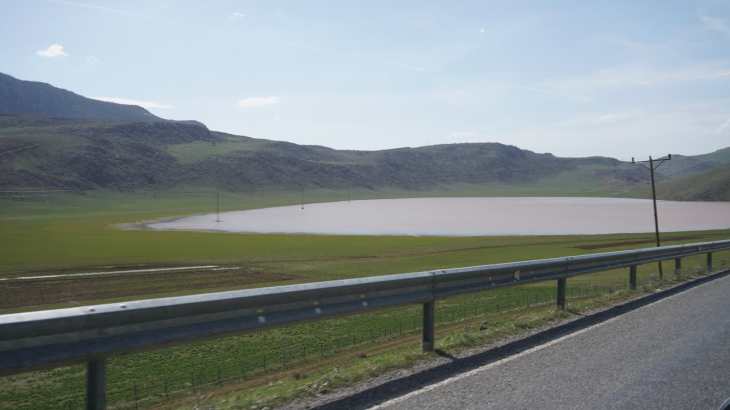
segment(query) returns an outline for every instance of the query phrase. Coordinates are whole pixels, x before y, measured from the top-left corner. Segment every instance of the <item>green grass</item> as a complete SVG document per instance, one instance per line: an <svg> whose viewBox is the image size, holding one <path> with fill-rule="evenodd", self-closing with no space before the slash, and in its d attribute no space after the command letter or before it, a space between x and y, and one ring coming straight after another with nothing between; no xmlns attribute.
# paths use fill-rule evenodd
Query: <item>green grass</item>
<svg viewBox="0 0 730 410"><path fill-rule="evenodd" d="M188 143L172 145L168 146L168 152L174 157L184 164L189 164L208 159L212 156L224 155L233 153L239 151L250 151L259 149L270 141L249 138L214 132L213 134L226 139L222 142L213 143L205 141L196 141Z"/></svg>
<svg viewBox="0 0 730 410"><path fill-rule="evenodd" d="M422 353L419 341L415 341L394 348L369 354L351 356L340 361L305 372L290 372L280 377L271 377L261 387L240 384L240 380L232 381L238 388L200 395L171 408L191 409L195 408L238 409L256 409L269 408L298 399L311 398L395 370L410 367L418 363L437 358L437 352ZM569 298L567 311L557 311L549 304L518 308L488 317L474 317L449 326L436 337L436 348L440 355L456 355L467 349L499 341L509 336L522 335L534 329L559 323L570 317L631 300L655 289L687 280L688 276L676 280L653 282L647 282L642 289L631 291L627 289L607 289L595 295ZM696 277L704 272L696 272L690 277ZM211 391L220 387L211 385Z"/></svg>
<svg viewBox="0 0 730 410"><path fill-rule="evenodd" d="M0 273L3 277L28 276L91 270L113 265L117 269L144 266L171 266L220 264L244 268L240 279L223 273L138 275L128 274L86 279L54 279L55 285L47 281L7 282L0 286L0 299L28 300L25 306L15 306L0 313L54 308L128 300L322 280L359 277L593 253L652 246L652 234L557 236L475 237L390 237L299 235L267 235L121 230L114 226L150 219L214 211L214 192L188 191L182 189L145 195L120 195L110 192L81 196L50 197L43 201L0 201L0 247ZM135 383L143 405L161 402L165 380L173 397L187 397L192 391L191 377L200 388L213 389L220 369L225 384L240 378L242 360L250 378L264 376L263 359L270 375L316 361L302 357L307 352L316 356L322 348L324 358L352 360L345 355L420 332L420 307L412 306L156 351L109 360L109 402L133 404ZM3 378L0 384L0 408L66 408L69 401L81 404L83 395L83 367L75 366ZM501 311L539 302L548 307L555 292L554 283L547 282L448 299L437 303L439 329ZM299 191L269 191L246 195L225 194L221 198L222 210L242 209L291 204L299 200ZM569 293L588 292L597 286L624 283L629 279L625 269L576 277L569 281ZM717 231L663 234L665 244L727 239L730 230ZM310 191L309 202L346 199L347 191ZM656 274L656 264L639 266L639 280L646 281ZM78 300L65 302L43 297L64 292L79 296ZM703 264L703 254L683 261L685 267ZM716 253L715 264L728 263L730 252ZM362 190L349 192L353 199L368 197L374 193ZM381 197L397 196L398 192L380 191ZM473 187L465 186L459 192L474 193ZM252 273L261 276L259 281L244 276ZM665 274L669 277L672 265L665 263ZM587 244L605 247L586 249ZM439 191L429 195L446 195Z"/></svg>
<svg viewBox="0 0 730 410"><path fill-rule="evenodd" d="M725 164L706 171L691 175L678 179L656 184L656 190L657 198L667 200L694 201L730 201L730 164ZM636 189L629 192L627 196L639 198L651 198L651 187Z"/></svg>
<svg viewBox="0 0 730 410"><path fill-rule="evenodd" d="M277 374L297 370L311 379L318 374L330 374L331 367L346 368L358 362L358 352L366 352L367 356L386 355L394 364L407 365L400 355L402 348L389 353L387 348L378 348L383 344L401 345L398 341L417 336L421 333L420 306L412 306L263 332L117 358L108 360L108 402L111 408L134 408L135 387L143 408L192 395L194 382L197 392L219 388L219 376L224 385L255 380L265 383L266 378L283 378ZM555 286L539 284L461 296L437 302L437 347L451 354L485 339L462 340L462 334L475 334L474 326L486 319L489 323L489 334L492 339L542 325L545 320L529 316L547 313L548 317L560 317L552 313ZM0 386L0 408L29 409L66 407L70 400L77 408L83 402L84 366L72 366L4 378ZM618 288L608 289L614 283L599 275L590 275L591 285L569 280L568 295L573 304L596 296L600 300ZM273 393L266 390L244 393L246 403L262 394L271 402ZM639 270L640 282L651 288L651 268ZM358 364L350 382L364 377ZM379 366L371 375L393 368ZM409 360L423 359L424 355L418 354ZM329 361L323 368L319 364L323 361ZM168 396L164 395L166 385Z"/></svg>

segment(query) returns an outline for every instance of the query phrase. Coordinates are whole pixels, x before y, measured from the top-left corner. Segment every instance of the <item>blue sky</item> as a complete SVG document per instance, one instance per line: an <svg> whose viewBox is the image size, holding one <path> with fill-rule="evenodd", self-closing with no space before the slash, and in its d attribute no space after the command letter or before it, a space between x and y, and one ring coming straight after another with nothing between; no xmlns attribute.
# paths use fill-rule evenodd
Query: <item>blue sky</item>
<svg viewBox="0 0 730 410"><path fill-rule="evenodd" d="M451 2L411 1L108 1L0 0L0 72L25 80L45 82L88 97L140 103L158 116L173 119L197 119L213 130L254 137L347 149L371 150L464 142L497 142L561 156L608 156L625 159L672 154L699 154L730 146L730 1L473 1Z"/></svg>

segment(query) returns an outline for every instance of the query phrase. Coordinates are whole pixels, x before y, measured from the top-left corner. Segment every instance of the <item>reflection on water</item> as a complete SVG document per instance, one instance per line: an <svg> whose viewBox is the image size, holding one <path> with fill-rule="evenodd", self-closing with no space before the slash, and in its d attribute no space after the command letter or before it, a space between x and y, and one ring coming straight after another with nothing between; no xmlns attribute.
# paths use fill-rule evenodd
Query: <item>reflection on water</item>
<svg viewBox="0 0 730 410"><path fill-rule="evenodd" d="M148 228L164 230L198 230L232 232L333 234L344 235L417 235L462 236L578 234L634 233L654 231L653 209L651 200L604 198L427 198L368 200L314 204L271 208L223 213L217 223L215 214L191 216L168 222L147 224ZM730 202L679 202L657 201L661 231L686 231L730 228Z"/></svg>

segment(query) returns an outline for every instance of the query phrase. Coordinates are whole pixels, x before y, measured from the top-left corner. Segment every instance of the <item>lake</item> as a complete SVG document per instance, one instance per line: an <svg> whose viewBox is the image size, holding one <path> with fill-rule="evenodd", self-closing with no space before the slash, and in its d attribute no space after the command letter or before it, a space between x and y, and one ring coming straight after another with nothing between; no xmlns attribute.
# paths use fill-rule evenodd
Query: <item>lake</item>
<svg viewBox="0 0 730 410"><path fill-rule="evenodd" d="M654 232L652 200L608 198L564 198L506 197L502 198L421 198L365 200L310 204L270 208L220 213L220 222L216 222L216 214L196 215L163 222L146 223L148 229L253 233L295 233L341 235L476 236L594 234ZM661 232L721 229L730 228L730 202L687 202L657 201Z"/></svg>

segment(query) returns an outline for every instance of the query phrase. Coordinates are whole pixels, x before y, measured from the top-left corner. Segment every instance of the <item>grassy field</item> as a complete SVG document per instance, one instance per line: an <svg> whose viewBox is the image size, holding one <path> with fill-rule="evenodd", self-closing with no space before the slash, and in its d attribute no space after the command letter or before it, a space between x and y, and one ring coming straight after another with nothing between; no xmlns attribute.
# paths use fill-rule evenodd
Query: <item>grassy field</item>
<svg viewBox="0 0 730 410"><path fill-rule="evenodd" d="M10 278L207 265L217 266L187 271L133 272L99 276L12 280L0 283L0 314L6 313L207 292L478 265L649 247L653 246L653 234L489 237L394 237L294 235L259 235L192 232L160 232L119 228L139 221L215 211L215 192L180 190L162 193L123 195L108 192L78 196L54 196L39 200L0 200L0 247L0 277ZM145 407L233 381L254 380L324 361L404 340L420 332L420 307L413 306L174 348L110 360L108 372L109 403L114 406L134 408L135 402ZM74 366L4 378L0 384L0 409L23 409L80 407L83 401L84 368ZM438 301L437 320L440 331L484 317L496 317L526 306L549 308L555 293L555 284L549 282ZM221 195L221 210L247 209L298 203L301 191L272 191ZM579 300L593 293L604 293L628 281L627 269L575 277L569 280L569 295ZM728 239L730 230L663 234L666 245ZM305 191L305 202L347 199L347 191ZM350 199L404 196L397 192L349 191ZM646 282L656 277L656 264L639 266L639 280ZM682 261L688 271L705 263L703 254ZM730 252L715 254L715 266L727 265ZM463 196L478 196L476 187L462 187ZM448 196L443 192L429 192L427 196ZM672 267L668 262L664 269L668 276Z"/></svg>
<svg viewBox="0 0 730 410"><path fill-rule="evenodd" d="M21 272L46 271L113 265L228 262L266 259L275 260L298 258L302 256L352 256L381 254L389 250L393 253L420 247L459 248L466 240L458 238L415 238L403 237L381 238L377 241L358 237L307 237L306 241L294 235L253 235L181 232L158 232L117 229L120 224L193 214L216 212L216 192L180 188L160 193L121 194L113 192L92 192L85 195L36 197L24 200L0 199L0 222L4 226L0 236L0 245L5 251L0 257L0 274L10 274ZM458 185L449 190L428 191L354 190L350 191L304 190L304 203L357 199L432 196L482 196L489 195L518 196L579 195L581 192L566 190L574 181L556 180L551 190L536 186L533 190L491 186ZM301 202L301 190L267 190L240 194L222 193L220 197L220 211L248 209L295 204ZM587 189L585 195L601 194ZM476 240L481 243L493 241L489 238Z"/></svg>

